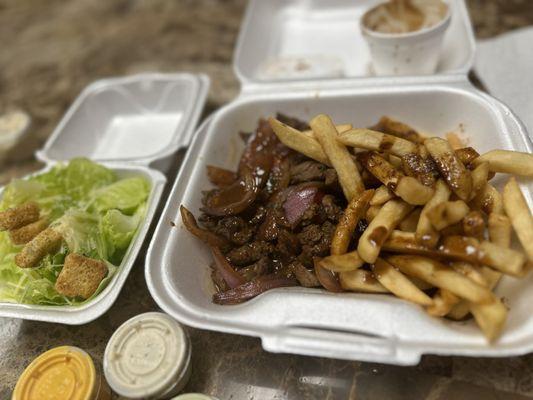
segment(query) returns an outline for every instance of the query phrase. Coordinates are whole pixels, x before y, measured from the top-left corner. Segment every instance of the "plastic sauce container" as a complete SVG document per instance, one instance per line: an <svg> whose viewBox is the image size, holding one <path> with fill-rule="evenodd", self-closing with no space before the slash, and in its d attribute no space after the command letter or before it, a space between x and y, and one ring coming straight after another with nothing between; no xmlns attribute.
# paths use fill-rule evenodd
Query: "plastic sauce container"
<svg viewBox="0 0 533 400"><path fill-rule="evenodd" d="M217 398L199 393L185 393L187 394L182 394L171 399L172 400L218 400Z"/></svg>
<svg viewBox="0 0 533 400"><path fill-rule="evenodd" d="M451 22L451 10L448 4L438 0L446 5L446 13L442 15L440 21L428 27L404 33L383 33L369 28L366 23L367 16L385 4L383 3L367 11L360 20L361 31L369 46L374 72L378 75L422 75L434 73L438 64L444 35Z"/></svg>
<svg viewBox="0 0 533 400"><path fill-rule="evenodd" d="M19 378L12 396L12 400L111 400L111 393L104 378L98 373L90 356L84 350L71 346L61 346L50 350L42 354L32 361Z"/></svg>
<svg viewBox="0 0 533 400"><path fill-rule="evenodd" d="M139 315L127 321L117 329L107 344L104 356L104 374L113 391L123 397L133 399L154 399L167 398L177 395L183 388L190 377L191 371L191 347L189 338L180 324L165 314L156 312L152 312Z"/></svg>

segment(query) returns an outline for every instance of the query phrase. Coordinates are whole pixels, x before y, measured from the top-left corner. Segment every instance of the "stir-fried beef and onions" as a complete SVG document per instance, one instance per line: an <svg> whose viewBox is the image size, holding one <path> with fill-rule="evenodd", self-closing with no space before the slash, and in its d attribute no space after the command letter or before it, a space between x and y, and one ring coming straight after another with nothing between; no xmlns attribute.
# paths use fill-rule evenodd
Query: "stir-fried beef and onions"
<svg viewBox="0 0 533 400"><path fill-rule="evenodd" d="M533 154L494 149L482 155L464 144L459 136L449 133L446 138L425 137L406 124L383 116L372 128L354 128L349 124L335 125L327 115L317 115L309 124L278 114L277 118L261 119L255 132L241 135L246 144L236 173L214 166L207 166L207 174L215 188L204 192L199 223L185 207L181 207L182 221L189 231L209 246L213 255L212 276L218 292L212 298L218 304L238 304L271 289L289 286L322 287L331 292L352 291L370 293L389 293L424 307L429 315L461 320L471 314L489 340L494 340L501 331L507 316L507 308L492 291L504 273L519 278L528 272L527 264L533 262L533 217L514 177L508 180L501 193L489 183L495 173L508 173L529 177L533 176ZM510 237L514 229L524 251L510 248Z"/></svg>
<svg viewBox="0 0 533 400"><path fill-rule="evenodd" d="M315 274L314 257L323 257L329 254L331 239L337 223L346 205L346 201L339 186L335 170L290 149L281 143L266 120L260 120L256 131L249 135L242 135L246 140L246 146L241 158L237 173L213 166L208 166L208 177L216 188L204 192L198 226L192 214L182 206L182 218L188 230L209 245L214 257L212 278L219 292L214 297L214 301L221 304L230 304L242 302L271 288L298 285L309 287L320 286L320 277ZM278 114L278 119L298 130L304 131L310 128L306 123Z"/></svg>

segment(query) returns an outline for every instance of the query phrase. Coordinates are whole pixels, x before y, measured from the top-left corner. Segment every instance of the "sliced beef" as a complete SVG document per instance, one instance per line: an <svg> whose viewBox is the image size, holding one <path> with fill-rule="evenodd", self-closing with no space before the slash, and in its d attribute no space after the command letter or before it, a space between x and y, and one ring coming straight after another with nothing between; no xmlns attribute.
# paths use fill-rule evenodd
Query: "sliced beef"
<svg viewBox="0 0 533 400"><path fill-rule="evenodd" d="M283 123L295 129L302 131L310 129L310 126L305 122L295 118L290 117L281 113L277 113L276 118Z"/></svg>
<svg viewBox="0 0 533 400"><path fill-rule="evenodd" d="M321 163L314 161L309 160L298 164L294 165L290 168L290 183L294 184L311 181L324 181L326 176L325 175L328 168L327 166Z"/></svg>
<svg viewBox="0 0 533 400"><path fill-rule="evenodd" d="M242 245L250 241L255 232L255 228L244 221L241 217L233 216L228 216L220 219L217 223L216 227L214 228L214 232L226 238L236 245Z"/></svg>
<svg viewBox="0 0 533 400"><path fill-rule="evenodd" d="M248 281L250 281L260 276L270 273L271 269L271 263L269 257L266 256L262 257L256 262L237 271Z"/></svg>
<svg viewBox="0 0 533 400"><path fill-rule="evenodd" d="M343 208L337 204L335 196L327 194L322 199L321 204L325 213L329 221L337 222L340 218L343 212Z"/></svg>
<svg viewBox="0 0 533 400"><path fill-rule="evenodd" d="M306 287L317 287L321 286L313 270L306 269L302 263L297 261L291 264L290 268L301 286Z"/></svg>
<svg viewBox="0 0 533 400"><path fill-rule="evenodd" d="M257 261L263 257L271 253L273 249L273 244L262 241L256 241L233 249L228 252L226 256L231 264L237 266L246 266L251 264Z"/></svg>
<svg viewBox="0 0 533 400"><path fill-rule="evenodd" d="M323 257L329 254L331 239L335 229L335 225L328 221L327 221L320 225L314 224L303 228L298 237L302 246L302 253L298 256L298 260L306 267L311 268L313 264L312 261L313 257Z"/></svg>

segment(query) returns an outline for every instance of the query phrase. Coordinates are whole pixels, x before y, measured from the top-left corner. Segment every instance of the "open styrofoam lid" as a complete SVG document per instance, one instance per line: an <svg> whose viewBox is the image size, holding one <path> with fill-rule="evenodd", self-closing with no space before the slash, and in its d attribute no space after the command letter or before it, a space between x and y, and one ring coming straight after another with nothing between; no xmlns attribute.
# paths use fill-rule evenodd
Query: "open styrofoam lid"
<svg viewBox="0 0 533 400"><path fill-rule="evenodd" d="M247 12L240 34L235 54L235 72L241 81L254 83L280 81L334 78L363 78L373 76L369 49L360 31L359 20L366 11L385 0L273 0L269 1L251 0ZM463 0L445 0L449 4L452 17L450 26L445 35L436 74L467 73L472 66L475 48L475 43L469 18Z"/></svg>
<svg viewBox="0 0 533 400"><path fill-rule="evenodd" d="M37 157L43 161L60 161L83 156L96 161L117 162L131 162L145 164L161 159L188 145L203 107L210 81L206 76L185 73L175 74L150 73L118 78L114 78L97 81L86 88L78 97L64 116L46 143L43 149L37 152Z"/></svg>

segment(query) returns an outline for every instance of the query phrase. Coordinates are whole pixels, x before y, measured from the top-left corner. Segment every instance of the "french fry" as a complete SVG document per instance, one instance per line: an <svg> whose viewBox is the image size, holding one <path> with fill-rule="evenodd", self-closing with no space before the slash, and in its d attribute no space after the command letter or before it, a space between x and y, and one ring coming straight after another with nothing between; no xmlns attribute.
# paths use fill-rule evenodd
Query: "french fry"
<svg viewBox="0 0 533 400"><path fill-rule="evenodd" d="M364 262L357 252L356 250L351 252L338 255L332 255L325 257L318 262L320 266L331 271L336 272L344 272L356 270L362 266Z"/></svg>
<svg viewBox="0 0 533 400"><path fill-rule="evenodd" d="M417 179L409 176L405 176L400 179L396 188L395 193L401 198L408 203L414 205L424 205L432 198L434 191L433 189L420 183Z"/></svg>
<svg viewBox="0 0 533 400"><path fill-rule="evenodd" d="M414 129L408 125L402 122L398 121L384 115L378 122L377 124L370 128L370 129L385 133L392 135L411 141L415 143L422 143L423 139L419 133Z"/></svg>
<svg viewBox="0 0 533 400"><path fill-rule="evenodd" d="M374 195L374 190L366 190L361 196L353 198L348 205L340 219L337 225L331 241L331 254L334 255L342 254L346 253L354 232L360 219L365 216L370 200Z"/></svg>
<svg viewBox="0 0 533 400"><path fill-rule="evenodd" d="M435 247L439 238L439 233L433 227L427 215L427 212L439 204L448 200L451 194L451 191L444 181L440 180L436 182L434 195L423 208L416 229L416 238L418 242L429 247Z"/></svg>
<svg viewBox="0 0 533 400"><path fill-rule="evenodd" d="M480 210L486 213L487 215L493 213L503 214L503 203L501 194L490 184L488 182L475 196L470 203L472 207Z"/></svg>
<svg viewBox="0 0 533 400"><path fill-rule="evenodd" d="M474 210L465 215L462 221L463 232L467 236L471 236L476 238L483 241L485 229L485 222L483 216L480 211Z"/></svg>
<svg viewBox="0 0 533 400"><path fill-rule="evenodd" d="M472 180L472 189L471 198L474 198L477 193L484 188L488 181L489 171L489 166L488 162L483 162L476 166L474 170L471 172Z"/></svg>
<svg viewBox="0 0 533 400"><path fill-rule="evenodd" d="M334 126L339 134L349 130L353 128L352 124L339 124L337 125ZM302 131L302 134L313 138L316 139L316 138L312 129L310 129L308 130Z"/></svg>
<svg viewBox="0 0 533 400"><path fill-rule="evenodd" d="M462 261L455 261L449 265L456 271L464 275L473 281L483 286L488 287L488 283L482 272L472 264Z"/></svg>
<svg viewBox="0 0 533 400"><path fill-rule="evenodd" d="M418 221L419 220L422 209L420 208L415 208L405 219L400 222L399 227L401 231L411 232L415 232L417 227Z"/></svg>
<svg viewBox="0 0 533 400"><path fill-rule="evenodd" d="M390 153L400 157L406 154L417 152L417 147L414 143L396 136L386 134L368 129L351 129L339 135L338 140L342 142L344 145L357 148Z"/></svg>
<svg viewBox="0 0 533 400"><path fill-rule="evenodd" d="M480 156L480 155L476 150L471 147L465 147L458 149L454 149L454 151L456 155L463 164L463 165L468 166L473 162L473 160Z"/></svg>
<svg viewBox="0 0 533 400"><path fill-rule="evenodd" d="M450 132L445 135L446 139L454 151L465 147L465 144L458 134L454 132Z"/></svg>
<svg viewBox="0 0 533 400"><path fill-rule="evenodd" d="M459 222L466 216L469 211L468 205L463 200L459 200L455 201L447 201L437 204L426 212L426 216L429 220L435 229L439 231L449 226Z"/></svg>
<svg viewBox="0 0 533 400"><path fill-rule="evenodd" d="M402 159L399 157L392 154L389 154L388 156L388 160L392 166L396 168L396 169L400 169L402 165Z"/></svg>
<svg viewBox="0 0 533 400"><path fill-rule="evenodd" d="M509 275L518 276L522 274L524 265L526 261L525 255L518 251L500 246L488 241L479 241L471 237L450 236L445 238L442 245L439 250L445 253L449 258L462 260L470 262L483 264L491 267Z"/></svg>
<svg viewBox="0 0 533 400"><path fill-rule="evenodd" d="M502 214L491 213L488 218L488 229L490 241L500 246L505 247L510 247L511 242L512 228L510 219L506 216Z"/></svg>
<svg viewBox="0 0 533 400"><path fill-rule="evenodd" d="M384 259L401 270L405 274L415 276L428 282L439 288L447 290L458 297L463 298L474 303L489 303L493 301L494 297L490 290L478 284L461 274L435 260L424 257L405 255L388 256Z"/></svg>
<svg viewBox="0 0 533 400"><path fill-rule="evenodd" d="M469 302L462 300L459 303L455 304L446 316L447 317L452 319L458 321L465 319L470 312L470 308L471 306Z"/></svg>
<svg viewBox="0 0 533 400"><path fill-rule="evenodd" d="M418 278L412 276L408 278L410 279L410 281L422 291L427 290L434 288L434 286L429 283L422 280Z"/></svg>
<svg viewBox="0 0 533 400"><path fill-rule="evenodd" d="M322 148L320 144L315 138L308 136L297 130L287 125L272 117L271 116L268 120L271 127L278 138L283 144L290 148L307 156L308 157L326 165L331 166L330 160Z"/></svg>
<svg viewBox="0 0 533 400"><path fill-rule="evenodd" d="M389 290L382 285L376 278L373 273L362 269L358 269L353 271L339 273L339 280L341 287L345 290L349 290L358 292L373 293L389 293Z"/></svg>
<svg viewBox="0 0 533 400"><path fill-rule="evenodd" d="M461 162L454 152L447 141L441 138L433 137L425 140L424 143L431 156L437 165L437 167L451 189L459 198L465 201L469 201L472 190L472 178L470 173Z"/></svg>
<svg viewBox="0 0 533 400"><path fill-rule="evenodd" d="M393 230L383 245L382 250L387 252L403 254L407 254L422 255L432 257L442 257L442 252L421 244L416 238L416 233L397 230Z"/></svg>
<svg viewBox="0 0 533 400"><path fill-rule="evenodd" d="M439 289L432 299L433 303L432 306L425 308L429 315L436 317L442 317L448 314L452 309L455 306L461 302L461 299L449 291L444 289Z"/></svg>
<svg viewBox="0 0 533 400"><path fill-rule="evenodd" d="M533 155L529 153L505 150L492 150L476 158L472 163L476 166L483 162L488 162L490 171L512 174L522 176L533 177Z"/></svg>
<svg viewBox="0 0 533 400"><path fill-rule="evenodd" d="M385 186L383 185L381 186L380 186L376 189L372 198L370 201L370 205L373 206L378 206L383 204L395 197L394 193L389 189Z"/></svg>
<svg viewBox="0 0 533 400"><path fill-rule="evenodd" d="M410 177L404 175L397 170L386 160L378 154L374 152L369 152L361 155L359 158L364 167L369 171L386 186L405 201L410 204L417 205L421 205L427 203L433 194L433 189L420 183L417 179Z"/></svg>
<svg viewBox="0 0 533 400"><path fill-rule="evenodd" d="M374 219L381 209L381 206L377 205L372 206L368 207L365 217L366 221L369 223Z"/></svg>
<svg viewBox="0 0 533 400"><path fill-rule="evenodd" d="M462 222L458 222L458 223L453 224L439 231L441 237L454 236L465 236L465 235Z"/></svg>
<svg viewBox="0 0 533 400"><path fill-rule="evenodd" d="M533 262L533 218L525 199L514 177L511 177L503 189L503 204L505 212L508 216L522 246L525 250L530 261Z"/></svg>
<svg viewBox="0 0 533 400"><path fill-rule="evenodd" d="M499 281L502 275L501 272L497 271L483 265L479 270L480 274L481 274L485 284L490 290L493 290ZM448 316L449 317L456 320L461 320L465 318L471 310L471 304L465 301L462 301L453 307Z"/></svg>
<svg viewBox="0 0 533 400"><path fill-rule="evenodd" d="M360 237L357 250L362 259L369 263L374 263L378 256L382 245L386 240L390 233L403 218L412 210L412 206L399 199L394 199L385 203Z"/></svg>
<svg viewBox="0 0 533 400"><path fill-rule="evenodd" d="M402 164L401 166L406 175L417 178L421 183L427 186L434 186L438 172L436 168L436 165L429 156L425 158L418 154L414 153L409 153L401 157Z"/></svg>
<svg viewBox="0 0 533 400"><path fill-rule="evenodd" d="M365 190L361 177L353 159L344 145L337 141L337 132L331 120L328 116L322 114L315 117L311 120L310 125L314 132L316 137L337 173L339 181L344 193L345 197L349 201L354 197L361 194Z"/></svg>
<svg viewBox="0 0 533 400"><path fill-rule="evenodd" d="M414 284L404 275L391 265L382 259L378 258L372 268L375 278L388 290L398 297L427 307L433 303L432 299Z"/></svg>
<svg viewBox="0 0 533 400"><path fill-rule="evenodd" d="M492 303L484 304L474 304L470 303L470 309L479 327L490 342L494 341L500 334L506 321L508 310L498 298L495 298Z"/></svg>
<svg viewBox="0 0 533 400"><path fill-rule="evenodd" d="M419 155L424 159L426 159L430 157L430 155L427 149L423 144L419 144Z"/></svg>

